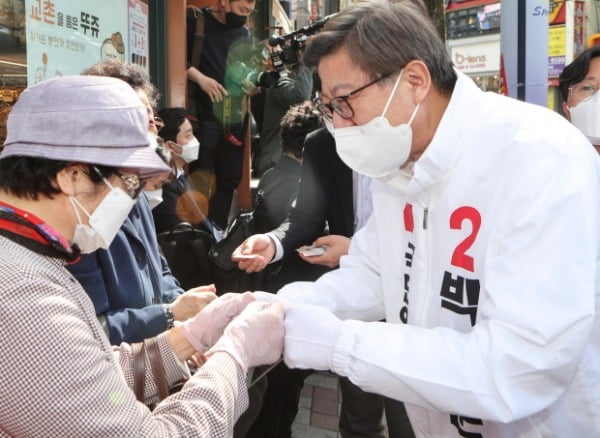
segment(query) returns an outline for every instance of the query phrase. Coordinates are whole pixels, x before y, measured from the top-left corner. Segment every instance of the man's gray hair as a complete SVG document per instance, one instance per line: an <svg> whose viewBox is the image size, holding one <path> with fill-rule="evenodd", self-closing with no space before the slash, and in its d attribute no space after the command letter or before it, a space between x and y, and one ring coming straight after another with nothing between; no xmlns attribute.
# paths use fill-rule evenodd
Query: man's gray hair
<svg viewBox="0 0 600 438"><path fill-rule="evenodd" d="M449 95L453 91L457 78L449 55L435 27L423 7L409 0L372 0L355 3L339 13L328 21L322 32L315 36L306 49L303 59L304 63L310 67L317 67L320 59L344 48L348 49L350 60L374 79L384 75L397 73L411 60L421 60L428 67L434 85L441 93Z"/></svg>

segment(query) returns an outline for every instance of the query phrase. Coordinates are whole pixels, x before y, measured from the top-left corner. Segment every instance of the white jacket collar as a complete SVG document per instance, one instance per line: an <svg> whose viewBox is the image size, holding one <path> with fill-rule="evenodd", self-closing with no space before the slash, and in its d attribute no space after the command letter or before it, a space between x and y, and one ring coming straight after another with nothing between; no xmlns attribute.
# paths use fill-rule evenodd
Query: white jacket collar
<svg viewBox="0 0 600 438"><path fill-rule="evenodd" d="M483 93L469 77L457 71L458 79L448 105L442 117L432 140L425 151L417 161L409 164L394 174L380 181L414 197L428 196L423 191L430 193L435 187L447 179L462 154L465 138L471 135L470 131L478 128L468 124L469 115L477 112Z"/></svg>

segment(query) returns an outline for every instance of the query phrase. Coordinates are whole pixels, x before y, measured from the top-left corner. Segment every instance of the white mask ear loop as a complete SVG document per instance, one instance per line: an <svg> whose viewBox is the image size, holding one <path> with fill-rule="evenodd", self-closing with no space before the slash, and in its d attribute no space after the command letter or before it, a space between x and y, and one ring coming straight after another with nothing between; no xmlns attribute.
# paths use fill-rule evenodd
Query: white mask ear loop
<svg viewBox="0 0 600 438"><path fill-rule="evenodd" d="M396 91L398 87L402 76L403 70L401 70L393 88L391 93L383 110L381 117L384 117L391 103ZM407 124L410 126L419 108L420 104L417 104Z"/></svg>
<svg viewBox="0 0 600 438"><path fill-rule="evenodd" d="M88 219L92 217L91 216L77 199L73 196L69 196L69 199L73 207L78 220L78 223L82 224L81 217L80 215L77 207L81 208L81 210L85 213L88 218ZM110 183L105 177L102 177L103 181L111 190L115 188L110 184Z"/></svg>
<svg viewBox="0 0 600 438"><path fill-rule="evenodd" d="M88 218L92 217L90 215L74 196L69 196L69 199L72 205L76 215L79 224L82 224L81 217L80 215L77 207L81 208L81 209L87 216Z"/></svg>
<svg viewBox="0 0 600 438"><path fill-rule="evenodd" d="M388 99L381 115L381 117L385 116L386 113L389 107L394 96L401 79L403 71L401 70L393 88Z"/></svg>

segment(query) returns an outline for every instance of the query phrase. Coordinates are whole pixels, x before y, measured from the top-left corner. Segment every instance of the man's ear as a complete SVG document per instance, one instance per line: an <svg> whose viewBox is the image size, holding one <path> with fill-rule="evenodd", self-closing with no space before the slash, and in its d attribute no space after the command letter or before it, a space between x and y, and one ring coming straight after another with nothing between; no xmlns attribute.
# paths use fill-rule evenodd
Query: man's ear
<svg viewBox="0 0 600 438"><path fill-rule="evenodd" d="M56 176L55 183L56 187L67 196L74 196L77 192L76 188L78 184L81 184L81 180L84 176L83 169L81 165L77 164L78 165L70 165L64 168L58 172Z"/></svg>
<svg viewBox="0 0 600 438"><path fill-rule="evenodd" d="M402 74L414 91L415 104L419 104L424 100L432 86L432 82L430 73L425 63L419 60L412 60L404 68Z"/></svg>

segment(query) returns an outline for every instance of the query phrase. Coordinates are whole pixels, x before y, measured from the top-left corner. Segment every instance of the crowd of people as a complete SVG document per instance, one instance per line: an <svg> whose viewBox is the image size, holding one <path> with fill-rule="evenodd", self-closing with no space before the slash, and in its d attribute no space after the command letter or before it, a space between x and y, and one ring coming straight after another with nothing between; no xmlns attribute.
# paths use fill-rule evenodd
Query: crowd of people
<svg viewBox="0 0 600 438"><path fill-rule="evenodd" d="M217 8L187 9L186 24L190 107L157 108L159 96L147 73L138 66L117 61L100 62L77 75L45 80L25 90L9 114L6 141L0 155L0 327L6 338L0 348L1 384L7 395L0 400L0 436L126 436L291 437L304 379L316 369L338 374L342 396L339 429L342 437L538 437L593 436L600 430L600 298L598 291L600 236L600 132L600 47L587 49L565 68L559 79L564 117L551 110L480 90L471 79L456 70L424 7L417 2L378 0L355 3L328 20L270 90L251 84L231 87L229 66L252 42L246 23L256 0L219 0ZM236 264L236 274L251 276L254 291L228 290L213 285L207 246L190 246L201 266L178 278L187 257L167 255L164 239L178 230L218 243L235 210L231 200L241 178L245 127L250 123L247 96L264 96L260 122L261 146L254 173L260 176L253 219L254 232L227 256Z"/></svg>

